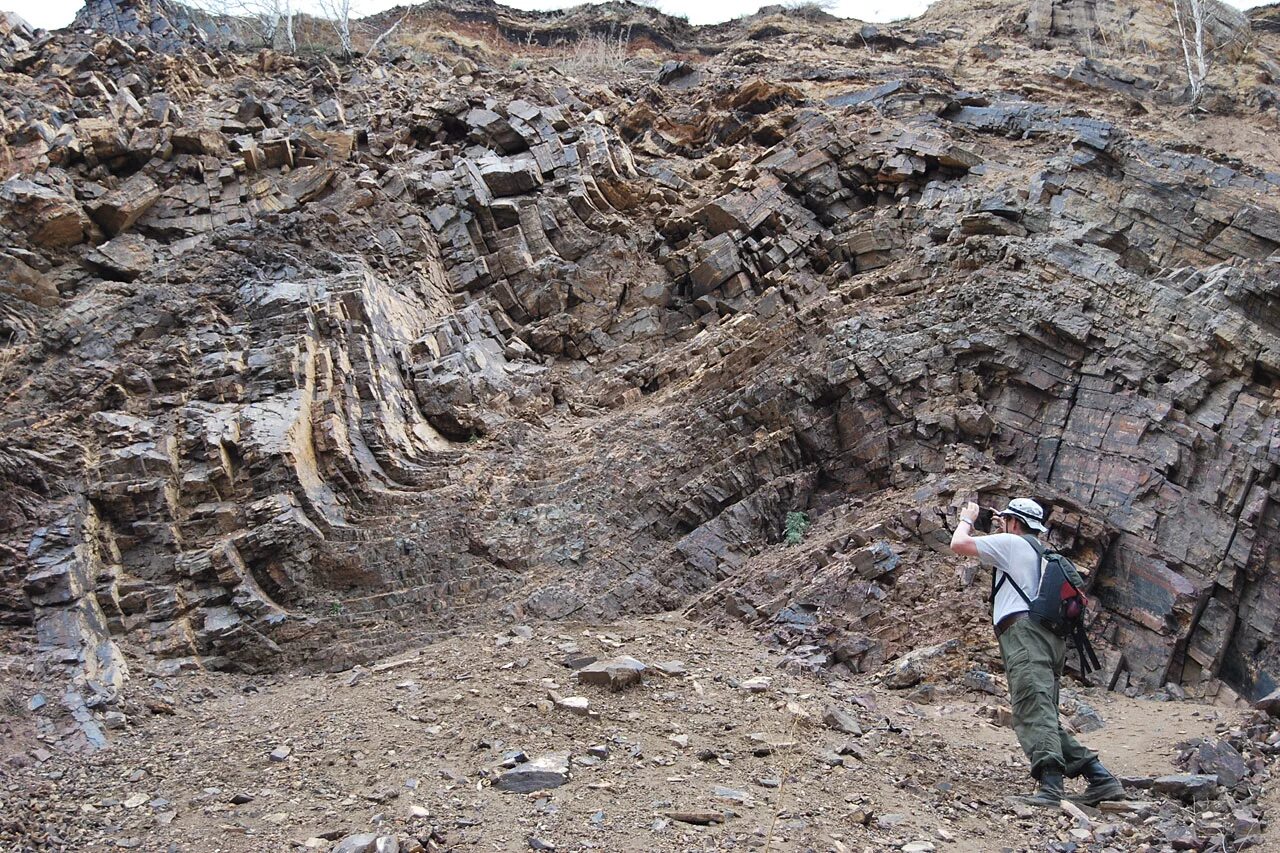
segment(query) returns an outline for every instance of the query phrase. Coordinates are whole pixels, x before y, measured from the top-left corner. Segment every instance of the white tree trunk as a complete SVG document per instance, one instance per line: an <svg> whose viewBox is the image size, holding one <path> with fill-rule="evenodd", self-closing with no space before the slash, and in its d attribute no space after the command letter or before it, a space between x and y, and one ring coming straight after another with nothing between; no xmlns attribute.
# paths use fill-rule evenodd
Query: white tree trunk
<svg viewBox="0 0 1280 853"><path fill-rule="evenodd" d="M1172 0L1172 5L1185 65L1192 103L1198 103L1202 97L1209 66L1208 56L1205 43L1205 0Z"/></svg>
<svg viewBox="0 0 1280 853"><path fill-rule="evenodd" d="M284 0L284 11L285 39L287 48L290 53L296 53L297 48L294 30L294 13L292 7L292 0Z"/></svg>

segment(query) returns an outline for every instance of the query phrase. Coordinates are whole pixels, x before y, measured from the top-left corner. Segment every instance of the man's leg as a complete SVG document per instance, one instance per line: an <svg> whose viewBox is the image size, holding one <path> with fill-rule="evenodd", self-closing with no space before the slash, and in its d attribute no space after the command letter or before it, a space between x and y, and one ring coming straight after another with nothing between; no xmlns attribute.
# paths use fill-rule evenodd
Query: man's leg
<svg viewBox="0 0 1280 853"><path fill-rule="evenodd" d="M1054 642L1058 638L1028 619L1014 623L1001 637L999 641L1009 687L1014 729L1020 744L1031 763L1032 775L1038 780L1047 768L1062 774L1065 770L1061 732L1058 721L1054 669L1058 651Z"/></svg>
<svg viewBox="0 0 1280 853"><path fill-rule="evenodd" d="M1072 734L1063 729L1059 723L1058 731L1065 776L1073 779L1081 774L1085 768L1098 758L1097 752L1092 750L1078 742ZM1059 707L1060 693L1060 684L1065 662L1066 650L1064 642L1061 652L1055 661L1053 699L1055 711Z"/></svg>
<svg viewBox="0 0 1280 853"><path fill-rule="evenodd" d="M1121 783L1101 763L1096 752L1079 743L1071 734L1060 728L1060 741L1066 776L1073 778L1083 775L1089 784L1083 793L1070 795L1069 799L1075 802L1095 806L1106 800L1125 800L1126 793ZM1065 647L1055 666L1055 708L1058 702L1058 690L1065 662Z"/></svg>

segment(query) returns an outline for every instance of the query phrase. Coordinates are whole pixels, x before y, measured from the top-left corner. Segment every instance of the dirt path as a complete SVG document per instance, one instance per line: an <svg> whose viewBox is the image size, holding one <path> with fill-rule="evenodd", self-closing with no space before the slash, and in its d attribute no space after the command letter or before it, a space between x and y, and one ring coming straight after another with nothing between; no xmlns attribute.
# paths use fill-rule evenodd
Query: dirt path
<svg viewBox="0 0 1280 853"><path fill-rule="evenodd" d="M148 703L159 715L137 708L111 750L87 764L52 756L27 780L45 793L39 809L76 850L282 851L316 838L374 831L441 838L442 849L526 850L534 837L563 850L827 850L886 850L925 840L947 850L1041 849L1059 817L1011 809L1002 798L1027 789L1024 763L1010 730L992 725L985 710L999 698L940 683L933 704L916 705L872 680L822 683L810 675L789 673L749 632L712 630L668 616L599 628L540 627L528 641L507 633L455 638L364 670L266 681L214 674L155 681ZM1098 709L1107 726L1088 737L1120 774L1149 776L1171 772L1176 743L1212 732L1235 715L1208 707L1135 700L1086 690L1078 695ZM603 657L629 653L651 665L678 659L684 674L651 675L643 686L618 693L576 684L560 659L577 652ZM529 794L503 793L491 786L504 756L518 750L532 758L556 752L573 755L572 780L561 787ZM864 732L860 737L833 731L821 722L831 704L851 712ZM671 819L671 812L730 812L725 823L701 828ZM586 697L591 716L580 716L553 703L554 694ZM743 684L759 676L770 680L758 693Z"/></svg>

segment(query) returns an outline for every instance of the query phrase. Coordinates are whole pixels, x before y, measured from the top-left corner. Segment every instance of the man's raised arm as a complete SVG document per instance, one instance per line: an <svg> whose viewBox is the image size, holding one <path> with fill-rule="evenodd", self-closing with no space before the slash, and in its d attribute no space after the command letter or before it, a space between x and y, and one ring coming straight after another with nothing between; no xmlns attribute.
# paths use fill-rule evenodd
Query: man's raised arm
<svg viewBox="0 0 1280 853"><path fill-rule="evenodd" d="M976 540L972 535L973 526L977 519L979 512L979 505L972 501L967 503L960 513L960 519L951 539L950 548L954 553L964 556L973 557L978 556Z"/></svg>

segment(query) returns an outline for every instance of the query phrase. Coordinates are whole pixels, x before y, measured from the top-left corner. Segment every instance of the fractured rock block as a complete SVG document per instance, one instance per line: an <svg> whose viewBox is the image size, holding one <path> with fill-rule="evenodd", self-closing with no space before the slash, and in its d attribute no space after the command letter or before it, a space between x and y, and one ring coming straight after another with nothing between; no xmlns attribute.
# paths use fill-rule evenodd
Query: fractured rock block
<svg viewBox="0 0 1280 853"><path fill-rule="evenodd" d="M303 204L313 200L323 194L332 181L336 173L333 168L316 164L302 167L289 173L282 181L281 189L286 195L291 196L298 204Z"/></svg>
<svg viewBox="0 0 1280 853"><path fill-rule="evenodd" d="M107 278L124 281L133 281L149 268L153 261L153 255L150 241L140 235L131 233L122 235L97 247L86 256L86 261L97 269Z"/></svg>
<svg viewBox="0 0 1280 853"><path fill-rule="evenodd" d="M697 298L713 292L742 269L742 262L737 249L737 242L731 233L725 233L703 243L696 251L701 261L689 272L692 285L692 297Z"/></svg>
<svg viewBox="0 0 1280 853"><path fill-rule="evenodd" d="M528 146L524 139L515 130L507 119L492 110L477 108L467 113L463 121L469 126L471 136L474 140L483 144L490 144L501 152L510 154L525 150Z"/></svg>
<svg viewBox="0 0 1280 853"><path fill-rule="evenodd" d="M128 179L119 187L99 199L91 208L91 217L111 236L115 236L131 227L160 196L161 191L154 181L144 173L139 172Z"/></svg>
<svg viewBox="0 0 1280 853"><path fill-rule="evenodd" d="M183 127L174 131L171 141L176 152L198 155L206 154L218 157L226 157L229 153L227 142L221 131L215 128L203 127Z"/></svg>
<svg viewBox="0 0 1280 853"><path fill-rule="evenodd" d="M497 197L521 195L532 190L541 184L543 180L541 172L533 158L486 158L475 162L479 175L490 192Z"/></svg>
<svg viewBox="0 0 1280 853"><path fill-rule="evenodd" d="M129 150L128 140L123 129L116 120L105 118L91 118L78 121L75 127L83 148L87 151L91 151L99 160L106 161L125 155Z"/></svg>
<svg viewBox="0 0 1280 853"><path fill-rule="evenodd" d="M0 294L43 307L50 307L58 303L59 294L55 284L43 273L27 264L13 254L0 251Z"/></svg>
<svg viewBox="0 0 1280 853"><path fill-rule="evenodd" d="M79 204L54 190L20 178L13 178L0 185L0 200L8 209L2 217L5 224L28 235L37 246L54 249L67 248L83 241L89 222Z"/></svg>
<svg viewBox="0 0 1280 853"><path fill-rule="evenodd" d="M781 202L782 183L766 175L772 182L751 192L734 192L718 198L704 206L695 216L714 236L735 230L749 234L776 212Z"/></svg>

